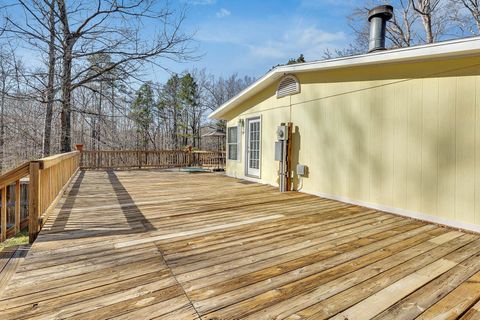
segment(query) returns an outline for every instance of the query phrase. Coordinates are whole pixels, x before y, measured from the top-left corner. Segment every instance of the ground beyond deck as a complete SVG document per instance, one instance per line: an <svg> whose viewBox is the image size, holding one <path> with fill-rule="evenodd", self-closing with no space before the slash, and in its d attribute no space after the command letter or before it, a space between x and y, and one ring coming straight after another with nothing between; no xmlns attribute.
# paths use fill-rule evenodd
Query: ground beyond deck
<svg viewBox="0 0 480 320"><path fill-rule="evenodd" d="M0 319L173 319L322 319L332 317L336 319L431 319L480 318L480 237L364 208L299 193L279 193L272 187L249 183L215 174L193 174L151 171L86 171L78 174L68 192L13 275L0 298Z"/></svg>

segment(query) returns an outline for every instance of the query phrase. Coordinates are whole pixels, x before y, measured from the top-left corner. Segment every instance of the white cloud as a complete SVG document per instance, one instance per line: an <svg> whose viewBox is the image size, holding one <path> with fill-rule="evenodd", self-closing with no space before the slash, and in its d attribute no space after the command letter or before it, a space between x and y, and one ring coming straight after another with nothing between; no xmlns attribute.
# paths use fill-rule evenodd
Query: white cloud
<svg viewBox="0 0 480 320"><path fill-rule="evenodd" d="M301 0L300 3L301 7L306 8L319 8L327 6L347 6L352 7L360 4L358 0L341 1L335 0Z"/></svg>
<svg viewBox="0 0 480 320"><path fill-rule="evenodd" d="M216 0L188 0L186 1L193 5L212 5L216 3Z"/></svg>
<svg viewBox="0 0 480 320"><path fill-rule="evenodd" d="M225 8L221 8L216 14L217 17L219 18L223 18L231 15L231 11L229 11L229 10Z"/></svg>
<svg viewBox="0 0 480 320"><path fill-rule="evenodd" d="M350 40L346 33L335 28L330 31L317 26L317 22L303 17L292 17L281 20L275 17L259 20L253 20L246 18L241 19L236 16L232 19L214 19L201 26L195 38L212 49L211 55L222 55L221 60L225 55L229 58L222 60L238 70L251 70L243 72L251 72L266 71L272 66L285 63L291 58L296 58L303 53L307 61L323 59L326 48L332 50L343 48Z"/></svg>
<svg viewBox="0 0 480 320"><path fill-rule="evenodd" d="M279 63L283 63L282 59L287 60L290 58L295 58L302 52L308 60L314 60L321 59L326 49L338 48L340 43L345 42L347 38L344 32L329 32L319 29L314 25L306 26L301 23L284 32L284 33L260 43L249 45L252 56L262 59L278 59Z"/></svg>
<svg viewBox="0 0 480 320"><path fill-rule="evenodd" d="M282 46L282 44L278 42L273 42L271 41L262 45L249 45L251 55L259 59L282 59L286 57L286 48Z"/></svg>

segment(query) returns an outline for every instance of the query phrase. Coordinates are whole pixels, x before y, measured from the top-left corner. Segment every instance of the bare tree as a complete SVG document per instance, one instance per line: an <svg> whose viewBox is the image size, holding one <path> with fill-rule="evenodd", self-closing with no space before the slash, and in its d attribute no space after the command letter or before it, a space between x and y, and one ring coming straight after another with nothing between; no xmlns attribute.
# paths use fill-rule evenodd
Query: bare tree
<svg viewBox="0 0 480 320"><path fill-rule="evenodd" d="M38 105L35 100L25 93L23 84L26 71L21 61L15 53L15 49L12 44L5 41L0 49L0 172L3 172L18 164L22 161L41 154L36 152L40 150L41 132L36 131L42 126L37 122L40 117Z"/></svg>
<svg viewBox="0 0 480 320"><path fill-rule="evenodd" d="M477 27L477 34L480 33L480 1L478 0L461 0L461 1L465 7L466 8L468 9L472 16L474 20Z"/></svg>
<svg viewBox="0 0 480 320"><path fill-rule="evenodd" d="M227 78L219 77L218 79L211 75L209 81L204 82L205 89L209 94L207 98L207 108L213 111L247 87L256 80L251 77L247 76L240 78L236 72Z"/></svg>
<svg viewBox="0 0 480 320"><path fill-rule="evenodd" d="M181 28L184 18L184 11L177 15L167 6L157 10L160 2L153 0L130 0L126 1L106 0L80 4L75 7L69 8L65 0L57 0L58 10L58 17L61 25L60 38L62 57L62 82L61 151L66 152L71 149L71 129L72 91L89 83L98 81L104 73L120 68L127 73L134 73L141 69L143 63L148 62L157 63L159 58L165 58L175 60L185 60L191 58L193 53L190 47L191 36L182 33ZM100 53L109 55L113 61L108 67L101 69L96 68L94 73L91 66L85 67L84 60L89 57ZM161 25L161 29L154 37L142 38L144 25L153 22Z"/></svg>
<svg viewBox="0 0 480 320"><path fill-rule="evenodd" d="M2 87L0 106L0 171L8 169L22 161L60 151L68 151L72 140L84 143L87 149L131 149L139 146L136 134L139 120L132 117L132 110L139 84L144 82L142 66L147 62L162 67L160 59L183 60L191 59L194 54L189 35L181 33L180 28L184 18L184 12L175 13L167 8L160 8L154 0L131 0L120 2L112 0L94 2L54 0L7 0L16 6L0 7L7 24L4 29L6 38L24 48L39 53L35 60L43 64L34 63L32 67L25 69L12 58L16 52L3 54L0 75ZM204 71L192 70L181 74L181 79L166 84L151 83L155 95L149 105L154 119L152 125L145 126L144 148L178 148L188 145L218 149L211 145L211 140L202 145L201 137L207 128L207 111L215 108L232 97L253 81L250 77L240 78L235 74L229 77L216 79ZM160 25L158 33L142 33L151 24ZM8 13L9 8L16 8L14 12Z"/></svg>
<svg viewBox="0 0 480 320"><path fill-rule="evenodd" d="M480 0L449 0L449 6L451 13L451 17L457 24L461 30L467 30L471 34L480 34Z"/></svg>
<svg viewBox="0 0 480 320"><path fill-rule="evenodd" d="M0 172L2 171L4 166L5 150L5 118L6 100L8 91L9 81L11 70L9 67L8 59L6 54L0 51Z"/></svg>
<svg viewBox="0 0 480 320"><path fill-rule="evenodd" d="M32 79L25 79L34 90L36 95L36 99L45 104L45 117L43 127L43 155L49 155L51 150L51 130L56 87L55 89L56 43L56 23L55 0L33 0L29 1L21 0L13 0L6 7L14 7L20 9L24 14L24 20L20 19L15 19L10 16L8 11L5 11L4 17L6 22L4 29L9 36L14 36L17 40L22 40L24 46L26 44L32 48L39 51L40 54L46 53L48 57L46 64L47 71L46 75L41 71L27 76ZM46 81L43 80L46 76Z"/></svg>
<svg viewBox="0 0 480 320"><path fill-rule="evenodd" d="M387 26L387 33L386 37L390 40L393 46L398 48L403 47L408 47L416 43L416 34L414 29L414 25L417 18L412 9L413 9L410 0L399 0L399 5L395 9L395 13L393 17L390 21Z"/></svg>
<svg viewBox="0 0 480 320"><path fill-rule="evenodd" d="M388 48L395 48L408 47L421 44L434 42L452 36L446 33L451 28L453 29L458 26L458 22L454 23L453 18L447 14L447 1L455 2L460 0L371 0L366 2L364 7L355 7L347 18L348 23L353 33L354 37L351 43L344 49L326 50L324 53L324 58L332 58L340 56L348 56L366 53L368 49L369 33L368 11L380 3L393 5L394 9L394 16L387 22L386 36ZM477 0L461 0L464 1L479 1Z"/></svg>
<svg viewBox="0 0 480 320"><path fill-rule="evenodd" d="M55 43L56 39L56 32L55 9L55 0L51 0L48 4L49 10L49 15L48 26L49 30L48 51L48 78L47 82L46 95L46 104L44 128L43 147L43 156L47 156L50 155L51 147L51 131L53 112L53 107L55 96L55 75L56 53Z"/></svg>
<svg viewBox="0 0 480 320"><path fill-rule="evenodd" d="M426 38L426 43L432 43L436 41L436 35L440 32L434 30L434 15L438 9L439 11L441 0L410 0L412 6L415 11L420 15L425 32ZM437 30L443 25L441 23L437 23ZM441 22L438 19L437 22Z"/></svg>
<svg viewBox="0 0 480 320"><path fill-rule="evenodd" d="M423 42L419 38L418 33L415 29L415 25L419 15L413 9L410 0L397 0L394 4L394 16L387 24L386 34L387 46L393 48L407 47ZM358 54L362 54L368 51L369 35L369 23L367 18L369 10L379 3L376 1L368 1L365 7L357 7L352 10L351 14L347 16L347 22L353 32L354 38L352 42L344 49L325 50L324 57L328 59L341 56L349 56ZM387 4L392 1L383 0L381 2Z"/></svg>

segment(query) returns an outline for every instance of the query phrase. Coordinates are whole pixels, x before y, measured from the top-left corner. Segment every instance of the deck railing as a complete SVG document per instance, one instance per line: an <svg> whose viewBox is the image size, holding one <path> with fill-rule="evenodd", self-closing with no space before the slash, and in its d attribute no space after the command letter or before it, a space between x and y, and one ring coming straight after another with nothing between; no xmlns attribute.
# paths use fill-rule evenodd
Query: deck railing
<svg viewBox="0 0 480 320"><path fill-rule="evenodd" d="M19 232L26 223L28 218L27 216L21 217L21 180L29 175L30 162L27 162L1 176L0 177L1 202L0 217L0 242L4 241L8 238ZM7 193L11 185L14 185L14 210L13 221L9 221L8 202Z"/></svg>
<svg viewBox="0 0 480 320"><path fill-rule="evenodd" d="M210 151L164 151L154 150L150 151L75 151L44 158L27 162L0 176L1 207L0 212L0 242L4 241L23 229L28 225L30 243L34 241L49 215L57 204L68 185L80 168L89 169L142 168L169 168L193 166L200 166L210 168L223 168L225 164L225 153ZM14 214L9 214L9 209L12 205L14 201Z"/></svg>
<svg viewBox="0 0 480 320"><path fill-rule="evenodd" d="M80 151L74 151L68 153L60 154L30 162L29 200L29 234L30 242L33 242L44 223L55 206L60 199L64 189L68 187L70 181L79 168L80 160Z"/></svg>
<svg viewBox="0 0 480 320"><path fill-rule="evenodd" d="M81 168L86 169L113 169L136 168L172 168L194 166L198 166L216 168L223 168L225 165L225 152L205 151L162 150L126 150L119 151L115 150L103 151L95 151L89 150L81 152Z"/></svg>
<svg viewBox="0 0 480 320"><path fill-rule="evenodd" d="M29 236L30 243L34 241L46 219L53 209L71 180L79 168L80 156L80 151L69 152L28 162L0 176L1 203L0 218L0 242L14 235L22 229L28 224ZM15 185L14 200L15 205L14 214L9 216L7 196L8 190L11 185ZM22 192L22 180L26 180L28 176L28 192ZM28 197L28 210L22 214L22 204L26 202Z"/></svg>

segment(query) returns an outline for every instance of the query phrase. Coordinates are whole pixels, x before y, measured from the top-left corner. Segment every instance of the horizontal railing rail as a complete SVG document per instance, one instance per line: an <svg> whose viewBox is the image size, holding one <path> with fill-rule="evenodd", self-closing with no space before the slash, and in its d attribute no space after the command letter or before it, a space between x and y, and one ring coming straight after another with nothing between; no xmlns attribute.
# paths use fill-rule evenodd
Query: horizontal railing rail
<svg viewBox="0 0 480 320"><path fill-rule="evenodd" d="M0 242L4 241L8 238L11 237L21 230L25 225L28 218L27 213L22 216L22 198L21 200L22 192L21 180L25 178L29 175L29 169L30 163L27 162L9 171L1 176L0 177L1 206L0 213ZM14 198L14 210L13 217L9 218L9 202L13 202L11 198ZM10 191L10 197L6 197L9 192L9 187L14 185L14 196Z"/></svg>
<svg viewBox="0 0 480 320"><path fill-rule="evenodd" d="M51 212L60 199L64 191L68 186L70 181L79 169L80 159L80 151L74 151L72 152L56 155L30 162L29 206L30 211L29 228L29 233L30 241L33 242Z"/></svg>
<svg viewBox="0 0 480 320"><path fill-rule="evenodd" d="M223 168L225 165L225 152L205 151L161 150L99 150L88 150L81 152L81 160L80 167L83 169L106 169L151 168L171 168L195 166L208 167L214 167Z"/></svg>
<svg viewBox="0 0 480 320"><path fill-rule="evenodd" d="M192 151L192 165L198 165L204 167L216 168L215 167L221 168L225 167L226 156L226 152L212 151Z"/></svg>
<svg viewBox="0 0 480 320"><path fill-rule="evenodd" d="M225 168L225 152L181 150L162 150L82 151L79 144L79 150L27 162L0 176L1 207L0 212L0 243L23 229L28 225L30 243L34 241L49 215L53 210L79 169L156 168L168 168L197 166L209 168Z"/></svg>
<svg viewBox="0 0 480 320"><path fill-rule="evenodd" d="M0 214L0 242L4 241L23 229L28 225L29 237L30 242L34 241L50 213L53 209L79 168L80 158L80 151L74 151L27 162L8 172L0 176L1 207ZM8 209L13 201L14 205L14 215L9 214ZM8 190L14 188L14 192Z"/></svg>

